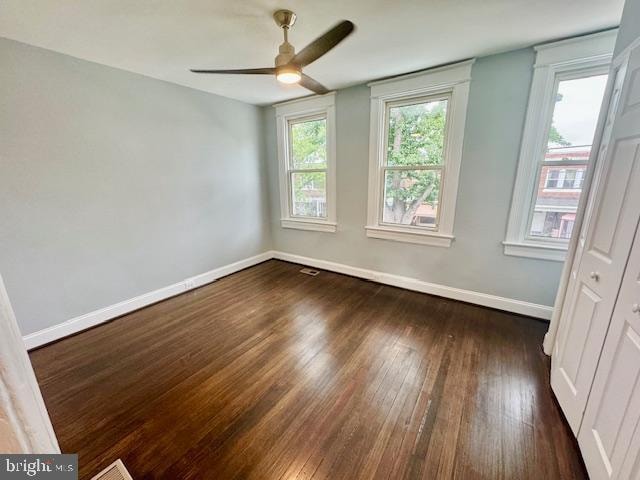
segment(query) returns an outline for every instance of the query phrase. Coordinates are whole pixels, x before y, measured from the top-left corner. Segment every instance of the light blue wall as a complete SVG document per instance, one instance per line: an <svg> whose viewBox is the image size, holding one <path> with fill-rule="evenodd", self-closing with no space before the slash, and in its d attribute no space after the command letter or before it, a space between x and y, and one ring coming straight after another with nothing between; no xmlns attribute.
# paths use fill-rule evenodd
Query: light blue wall
<svg viewBox="0 0 640 480"><path fill-rule="evenodd" d="M271 217L274 248L287 252L415 278L430 282L547 305L553 305L562 263L505 256L502 249L514 181L534 61L534 49L526 49L478 59L473 67L454 232L456 239L450 249L366 238L364 227L366 222L369 133L369 87L358 86L338 91L336 101L337 123L337 196L338 232L333 234L284 229L279 226L280 215L276 149L275 114L273 107L265 107L263 111L271 203Z"/></svg>
<svg viewBox="0 0 640 480"><path fill-rule="evenodd" d="M280 221L274 108L253 106L0 38L0 132L0 268L24 335L272 248L293 253L416 278L436 283L548 305L552 304L562 264L505 256L502 249L535 54L529 49L478 59L473 69L453 246L447 249L366 238L369 113L369 89L362 85L337 92L338 232L334 234L281 229Z"/></svg>
<svg viewBox="0 0 640 480"><path fill-rule="evenodd" d="M11 41L0 39L0 266L21 329L24 335L270 249L270 242L260 109L254 106Z"/></svg>

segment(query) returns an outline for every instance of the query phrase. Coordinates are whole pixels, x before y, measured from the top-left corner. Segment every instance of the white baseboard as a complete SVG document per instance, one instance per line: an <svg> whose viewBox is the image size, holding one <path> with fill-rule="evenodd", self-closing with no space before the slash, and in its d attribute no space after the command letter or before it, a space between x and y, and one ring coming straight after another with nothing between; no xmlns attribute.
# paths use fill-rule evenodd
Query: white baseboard
<svg viewBox="0 0 640 480"><path fill-rule="evenodd" d="M296 255L278 251L268 251L263 253L186 279L182 281L83 315L23 337L27 349L29 350L65 337L160 301L212 282L222 277L273 258L344 274L410 290L426 293L547 320L551 318L553 308L548 306L427 282L412 278L360 268L334 262Z"/></svg>
<svg viewBox="0 0 640 480"><path fill-rule="evenodd" d="M273 258L273 253L269 251L264 253L232 263L186 279L182 281L115 304L71 319L53 326L27 335L23 337L26 348L29 350L73 334L149 305L212 282L222 277Z"/></svg>
<svg viewBox="0 0 640 480"><path fill-rule="evenodd" d="M349 275L389 285L457 300L547 320L551 318L553 307L467 290L431 283L408 277L355 267L334 262L296 255L278 251L272 251L273 258Z"/></svg>

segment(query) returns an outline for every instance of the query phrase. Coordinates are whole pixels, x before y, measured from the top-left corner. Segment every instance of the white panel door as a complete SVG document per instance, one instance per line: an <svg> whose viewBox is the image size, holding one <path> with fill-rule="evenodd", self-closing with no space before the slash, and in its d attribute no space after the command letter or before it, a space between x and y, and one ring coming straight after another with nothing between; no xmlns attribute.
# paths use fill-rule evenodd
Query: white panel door
<svg viewBox="0 0 640 480"><path fill-rule="evenodd" d="M636 49L629 58L625 68L620 68L616 80L619 102L612 101L611 135L608 142L603 142L601 149L604 160L595 185L589 223L582 241L581 255L574 270L563 311L558 336L552 357L551 385L570 425L577 436L611 317L640 212L640 50Z"/></svg>
<svg viewBox="0 0 640 480"><path fill-rule="evenodd" d="M592 480L607 479L636 479L640 478L640 403L640 232L638 232L629 259L599 364L578 437L584 460Z"/></svg>

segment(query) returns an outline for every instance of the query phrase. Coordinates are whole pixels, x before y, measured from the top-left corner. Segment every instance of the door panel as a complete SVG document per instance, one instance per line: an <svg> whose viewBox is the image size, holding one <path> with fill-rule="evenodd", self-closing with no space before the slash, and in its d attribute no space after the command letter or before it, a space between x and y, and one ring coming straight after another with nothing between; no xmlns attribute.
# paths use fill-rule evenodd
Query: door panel
<svg viewBox="0 0 640 480"><path fill-rule="evenodd" d="M629 109L625 101L636 99L634 94L629 94L629 88L636 84L628 81L639 67L637 55L614 71L614 87L610 109L607 115L606 125L610 127L610 138L603 141L600 151L601 170L597 173L588 211L591 215L585 232L581 232L581 247L574 261L575 265L568 289L552 359L551 385L574 433L578 432L602 349L635 230L640 202L640 109Z"/></svg>
<svg viewBox="0 0 640 480"><path fill-rule="evenodd" d="M621 218L624 218L624 208L628 205L629 189L634 172L638 167L638 149L640 142L640 137L621 140L616 142L613 153L616 163L615 168L608 169L608 176L605 181L608 190L603 197L596 214L596 223L600 226L594 232L591 242L586 251L588 255L596 256L596 263L604 262L610 263L615 252L617 233L625 226L620 225Z"/></svg>
<svg viewBox="0 0 640 480"><path fill-rule="evenodd" d="M638 454L640 450L640 271L640 234L636 233L634 244L627 266L606 339L578 438L588 470L592 479L628 479L638 475Z"/></svg>
<svg viewBox="0 0 640 480"><path fill-rule="evenodd" d="M640 371L640 337L634 328L627 324L622 335L614 349L615 353L610 369L611 376L606 379L603 389L603 394L595 414L593 425L591 429L600 447L602 457L610 465L617 445L625 442L621 432L624 420L631 425L636 425L640 413L640 409L631 407L640 405L636 397L640 394L637 382Z"/></svg>
<svg viewBox="0 0 640 480"><path fill-rule="evenodd" d="M630 87L627 91L627 96L624 103L625 107L623 113L624 114L628 113L631 109L640 108L640 71L635 70L632 74L630 78Z"/></svg>
<svg viewBox="0 0 640 480"><path fill-rule="evenodd" d="M569 326L567 339L568 345L564 350L565 355L561 364L560 369L569 385L575 390L575 386L578 381L578 374L581 370L581 365L586 343L598 312L598 305L602 299L597 294L586 285L582 285L576 299L571 325Z"/></svg>

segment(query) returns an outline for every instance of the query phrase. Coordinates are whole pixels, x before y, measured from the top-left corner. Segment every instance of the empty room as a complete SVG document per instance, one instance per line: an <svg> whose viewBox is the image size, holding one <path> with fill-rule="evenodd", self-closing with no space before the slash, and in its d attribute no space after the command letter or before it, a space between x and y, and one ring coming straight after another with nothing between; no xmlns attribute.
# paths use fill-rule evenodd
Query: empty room
<svg viewBox="0 0 640 480"><path fill-rule="evenodd" d="M538 0L348 2L169 0L146 1L2 0L0 10L0 479L115 480L526 479L640 480L640 0Z"/></svg>

